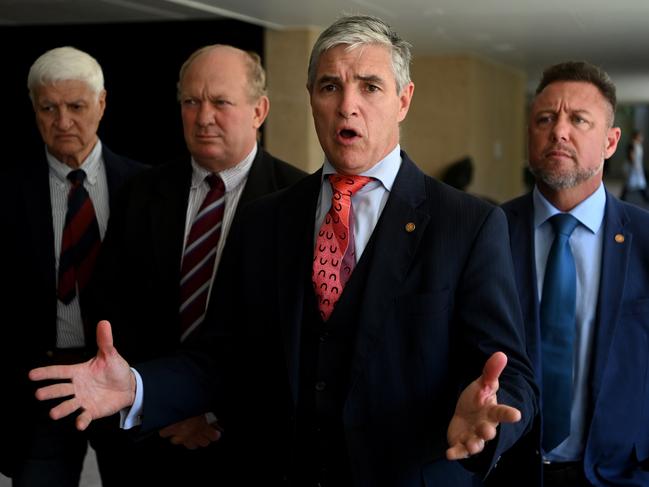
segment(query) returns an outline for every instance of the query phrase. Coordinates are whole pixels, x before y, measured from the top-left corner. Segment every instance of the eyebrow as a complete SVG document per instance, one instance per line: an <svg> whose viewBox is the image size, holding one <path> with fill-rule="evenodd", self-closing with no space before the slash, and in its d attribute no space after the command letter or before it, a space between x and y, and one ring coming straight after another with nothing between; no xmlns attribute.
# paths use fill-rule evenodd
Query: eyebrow
<svg viewBox="0 0 649 487"><path fill-rule="evenodd" d="M375 83L384 83L384 79L377 75L355 75L354 78L356 80ZM322 75L317 81L318 84L326 83L331 82L340 83L342 79L338 76L332 75Z"/></svg>

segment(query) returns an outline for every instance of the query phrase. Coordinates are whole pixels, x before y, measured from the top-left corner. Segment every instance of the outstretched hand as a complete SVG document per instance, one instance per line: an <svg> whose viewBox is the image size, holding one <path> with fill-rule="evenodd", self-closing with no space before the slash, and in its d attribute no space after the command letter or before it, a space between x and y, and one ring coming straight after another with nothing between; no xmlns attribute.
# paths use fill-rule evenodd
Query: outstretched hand
<svg viewBox="0 0 649 487"><path fill-rule="evenodd" d="M133 404L135 393L135 379L127 362L122 358L114 347L110 323L106 321L100 321L97 326L97 339L98 351L95 357L86 362L72 365L49 366L34 369L29 372L29 378L34 381L49 380L66 380L70 381L42 387L36 391L36 399L43 400L62 398L72 396L50 410L50 417L55 420L68 416L76 411L82 410L76 420L76 428L84 431L93 420L111 415Z"/></svg>
<svg viewBox="0 0 649 487"><path fill-rule="evenodd" d="M507 363L507 356L501 352L496 352L487 360L481 376L470 384L461 394L456 405L455 412L449 424L447 432L447 438L449 445L446 455L449 460L463 459L481 452L484 448L486 442L496 437L496 429L499 423L512 423L521 420L521 414L519 410L509 406L498 404L496 394L499 387L499 377Z"/></svg>

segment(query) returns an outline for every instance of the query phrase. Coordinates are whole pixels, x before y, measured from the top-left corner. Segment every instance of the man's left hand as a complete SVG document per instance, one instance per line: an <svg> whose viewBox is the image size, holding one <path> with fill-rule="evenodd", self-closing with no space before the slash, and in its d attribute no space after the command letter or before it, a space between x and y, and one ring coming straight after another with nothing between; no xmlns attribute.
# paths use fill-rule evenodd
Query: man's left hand
<svg viewBox="0 0 649 487"><path fill-rule="evenodd" d="M464 459L481 452L485 448L485 443L495 437L499 423L512 423L521 420L521 414L518 409L498 403L496 393L499 387L498 380L507 363L507 356L501 352L496 352L487 360L481 376L470 384L461 394L456 405L455 412L449 424L447 435L449 446L446 452L447 459L452 460Z"/></svg>
<svg viewBox="0 0 649 487"><path fill-rule="evenodd" d="M210 444L220 439L222 433L217 423L209 424L204 414L196 417L189 418L161 429L159 433L162 438L169 438L171 443L177 445L182 445L191 450L201 447L206 447Z"/></svg>

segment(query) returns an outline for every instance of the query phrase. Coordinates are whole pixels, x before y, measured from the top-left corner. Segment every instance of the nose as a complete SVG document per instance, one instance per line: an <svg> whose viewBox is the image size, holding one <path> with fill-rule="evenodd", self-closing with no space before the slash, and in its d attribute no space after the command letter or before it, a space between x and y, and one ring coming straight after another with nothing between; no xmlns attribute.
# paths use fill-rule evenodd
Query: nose
<svg viewBox="0 0 649 487"><path fill-rule="evenodd" d="M553 141L566 141L569 139L569 135L571 127L570 121L567 116L561 116L557 117L551 132Z"/></svg>
<svg viewBox="0 0 649 487"><path fill-rule="evenodd" d="M199 126L203 127L208 126L214 123L214 109L210 103L204 102L199 105L198 113L196 118L196 122Z"/></svg>
<svg viewBox="0 0 649 487"><path fill-rule="evenodd" d="M341 117L348 119L358 114L358 94L352 89L347 89L341 90L341 95L338 110Z"/></svg>
<svg viewBox="0 0 649 487"><path fill-rule="evenodd" d="M65 131L71 128L73 122L72 118L66 109L62 107L57 113L56 124L59 129Z"/></svg>

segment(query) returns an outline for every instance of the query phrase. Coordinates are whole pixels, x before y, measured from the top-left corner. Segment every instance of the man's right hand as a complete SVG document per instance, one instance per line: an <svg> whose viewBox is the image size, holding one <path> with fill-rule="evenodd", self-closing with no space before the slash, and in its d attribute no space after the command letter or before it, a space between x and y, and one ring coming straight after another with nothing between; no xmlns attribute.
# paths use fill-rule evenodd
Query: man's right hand
<svg viewBox="0 0 649 487"><path fill-rule="evenodd" d="M128 363L122 358L114 347L110 322L102 321L97 324L97 339L98 351L95 357L86 362L72 365L50 366L33 369L29 373L29 378L34 381L49 380L66 380L70 381L42 387L36 391L37 400L45 400L73 396L50 409L50 417L55 420L67 416L80 409L80 413L76 420L76 428L84 431L93 420L111 415L133 404L135 397L136 381Z"/></svg>

